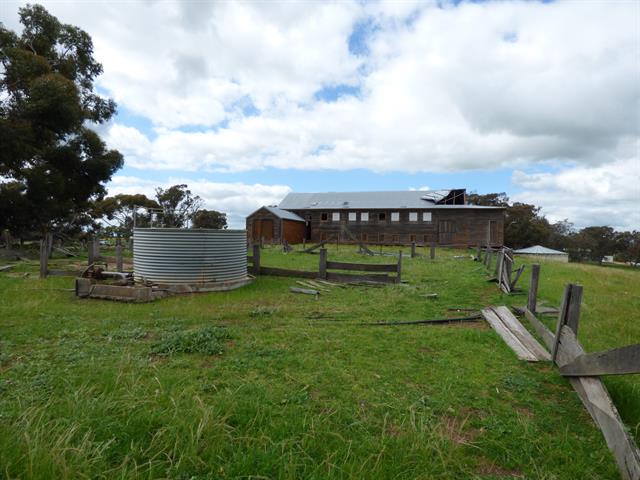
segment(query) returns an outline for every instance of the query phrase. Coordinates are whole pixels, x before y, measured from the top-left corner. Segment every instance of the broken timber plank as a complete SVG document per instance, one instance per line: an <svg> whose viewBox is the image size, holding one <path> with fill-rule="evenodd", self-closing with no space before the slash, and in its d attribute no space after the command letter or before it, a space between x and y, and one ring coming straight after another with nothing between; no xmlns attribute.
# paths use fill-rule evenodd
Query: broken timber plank
<svg viewBox="0 0 640 480"><path fill-rule="evenodd" d="M527 349L527 348L507 327L496 313L490 308L486 308L481 311L483 316L492 327L500 336L510 348L514 351L519 359L534 362L538 361L538 359L534 353Z"/></svg>
<svg viewBox="0 0 640 480"><path fill-rule="evenodd" d="M360 325L375 326L383 326L404 325L427 324L442 324L464 322L468 322L480 320L483 316L479 315L475 315L464 317L448 318L438 319L407 321L382 322L368 323L363 323Z"/></svg>
<svg viewBox="0 0 640 480"><path fill-rule="evenodd" d="M626 480L640 480L640 452L632 439L627 432L617 410L601 380L597 377L584 377L570 378L571 383L583 403L602 432L606 442L614 457L622 477ZM572 330L566 325L560 329L556 360L561 368L585 353Z"/></svg>
<svg viewBox="0 0 640 480"><path fill-rule="evenodd" d="M290 291L293 293L298 293L312 295L318 295L321 293L317 290L305 289L293 287L290 287Z"/></svg>
<svg viewBox="0 0 640 480"><path fill-rule="evenodd" d="M635 374L640 373L640 343L606 351L584 354L577 357L571 362L565 365L560 368L560 373L565 376L591 376L606 375Z"/></svg>
<svg viewBox="0 0 640 480"><path fill-rule="evenodd" d="M513 280L510 285L510 290L514 290L517 283L521 275L525 268L525 265L522 265L522 266L517 269L519 270L516 270L515 278Z"/></svg>
<svg viewBox="0 0 640 480"><path fill-rule="evenodd" d="M525 308L524 312L525 316L530 323L542 339L549 349L552 349L554 344L554 336L552 332L539 320L527 309Z"/></svg>
<svg viewBox="0 0 640 480"><path fill-rule="evenodd" d="M15 265L5 265L0 267L0 272L5 271L7 271L15 267Z"/></svg>
<svg viewBox="0 0 640 480"><path fill-rule="evenodd" d="M334 238L332 237L329 238L306 249L301 251L301 253L311 253L315 250L321 247L322 247L331 240Z"/></svg>
<svg viewBox="0 0 640 480"><path fill-rule="evenodd" d="M502 306L493 309L506 326L530 352L536 356L538 360L551 360L551 355L522 325L506 306Z"/></svg>

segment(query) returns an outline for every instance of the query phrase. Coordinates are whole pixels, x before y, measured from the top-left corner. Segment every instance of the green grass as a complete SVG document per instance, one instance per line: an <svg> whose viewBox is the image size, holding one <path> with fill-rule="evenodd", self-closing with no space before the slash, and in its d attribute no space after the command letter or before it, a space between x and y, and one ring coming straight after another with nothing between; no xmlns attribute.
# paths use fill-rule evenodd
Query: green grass
<svg viewBox="0 0 640 480"><path fill-rule="evenodd" d="M171 297L154 303L139 305L73 298L71 278L35 279L37 265L22 266L0 276L0 478L370 478L483 479L519 476L535 479L617 478L617 469L601 435L569 385L550 365L521 363L495 333L482 322L461 325L376 327L362 326L362 322L423 319L462 315L446 310L453 307L474 308L494 304L524 304L525 296L505 296L487 279L483 266L468 259L453 259L465 251L439 250L437 260L403 258L403 276L410 284L380 288L336 288L318 298L288 293L296 279L261 277L249 286L230 292ZM542 264L539 297L557 306L565 282L584 284L583 308L579 336L588 352L634 343L640 338L640 277L637 271L570 264ZM609 390L636 440L640 439L640 382L637 375L606 379ZM263 265L316 270L318 255L283 254L275 248L262 250ZM352 247L330 248L329 259L393 264L394 257L362 257ZM436 300L420 296L438 292Z"/></svg>

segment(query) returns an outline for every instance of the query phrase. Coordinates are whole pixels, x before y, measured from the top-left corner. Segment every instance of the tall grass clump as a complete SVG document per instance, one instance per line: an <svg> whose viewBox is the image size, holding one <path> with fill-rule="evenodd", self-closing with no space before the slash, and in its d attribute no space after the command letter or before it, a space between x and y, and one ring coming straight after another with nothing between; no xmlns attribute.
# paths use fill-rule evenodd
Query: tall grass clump
<svg viewBox="0 0 640 480"><path fill-rule="evenodd" d="M176 332L164 338L159 342L153 345L151 349L152 354L160 356L168 356L179 353L198 353L208 355L219 355L224 353L225 342L232 338L231 334L226 328L220 327L205 327L194 331Z"/></svg>

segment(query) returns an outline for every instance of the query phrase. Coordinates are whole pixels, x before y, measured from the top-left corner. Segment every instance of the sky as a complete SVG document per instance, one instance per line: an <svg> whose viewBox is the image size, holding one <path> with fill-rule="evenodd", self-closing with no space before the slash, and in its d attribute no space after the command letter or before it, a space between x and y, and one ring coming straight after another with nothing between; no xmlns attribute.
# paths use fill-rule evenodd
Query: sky
<svg viewBox="0 0 640 480"><path fill-rule="evenodd" d="M205 207L227 212L231 227L244 227L244 216L263 205L277 205L288 192L352 191L463 188L480 193L506 192L512 201L537 204L551 222L567 219L577 226L609 225L619 229L640 229L640 1L611 0L466 2L462 1L325 2L319 1L109 1L68 2L59 0L41 3L61 21L81 27L93 37L95 58L103 64L104 72L96 81L96 90L118 102L118 113L109 123L96 126L106 143L124 154L125 164L108 185L109 193L154 193L154 187L185 183L205 200ZM23 2L1 0L0 22L19 31L17 11Z"/></svg>

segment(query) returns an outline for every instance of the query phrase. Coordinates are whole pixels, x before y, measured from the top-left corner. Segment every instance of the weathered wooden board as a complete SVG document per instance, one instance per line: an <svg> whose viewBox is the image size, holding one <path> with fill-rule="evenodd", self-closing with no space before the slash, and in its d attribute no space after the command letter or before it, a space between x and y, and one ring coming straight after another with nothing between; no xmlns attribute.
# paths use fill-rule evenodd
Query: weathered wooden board
<svg viewBox="0 0 640 480"><path fill-rule="evenodd" d="M606 351L584 354L577 357L571 362L565 365L560 368L560 373L565 376L591 376L606 375L635 374L640 373L640 344L637 344Z"/></svg>
<svg viewBox="0 0 640 480"><path fill-rule="evenodd" d="M525 265L521 265L516 271L515 278L511 281L510 286L510 290L514 290L517 283L521 275L525 268Z"/></svg>
<svg viewBox="0 0 640 480"><path fill-rule="evenodd" d="M569 379L572 385L585 406L602 432L606 442L613 454L621 474L625 480L640 480L640 452L632 439L627 432L617 410L601 380L597 377L578 377ZM565 325L560 330L556 361L560 367L572 363L578 356L586 354L572 330Z"/></svg>
<svg viewBox="0 0 640 480"><path fill-rule="evenodd" d="M549 349L553 348L554 342L554 336L552 332L539 320L527 309L525 307L524 312L525 316Z"/></svg>
<svg viewBox="0 0 640 480"><path fill-rule="evenodd" d="M327 261L327 268L331 269L346 270L360 271L383 272L396 272L397 268L397 264L365 264L342 262L331 261Z"/></svg>
<svg viewBox="0 0 640 480"><path fill-rule="evenodd" d="M311 253L315 250L319 248L324 246L327 243L333 239L333 237L331 237L326 240L320 242L312 246L301 251L301 253Z"/></svg>
<svg viewBox="0 0 640 480"><path fill-rule="evenodd" d="M288 269L261 266L259 274L262 275L280 276L293 277L310 278L314 279L318 277L318 273L316 272L301 271Z"/></svg>
<svg viewBox="0 0 640 480"><path fill-rule="evenodd" d="M353 275L340 273L328 272L326 279L330 281L343 282L358 282L367 281L381 283L393 283L396 281L392 278L391 278L386 274L358 275Z"/></svg>
<svg viewBox="0 0 640 480"><path fill-rule="evenodd" d="M312 295L318 295L321 293L317 290L307 289L298 288L294 287L290 287L290 291L293 293L298 293Z"/></svg>
<svg viewBox="0 0 640 480"><path fill-rule="evenodd" d="M530 352L534 354L538 360L551 360L551 355L522 325L506 306L495 307L494 310L506 326Z"/></svg>
<svg viewBox="0 0 640 480"><path fill-rule="evenodd" d="M15 267L15 265L6 265L4 266L0 266L0 272L5 271L7 271Z"/></svg>
<svg viewBox="0 0 640 480"><path fill-rule="evenodd" d="M536 355L526 348L518 338L507 327L496 313L490 308L486 308L481 311L483 316L492 327L515 353L519 359L534 362L538 361Z"/></svg>

